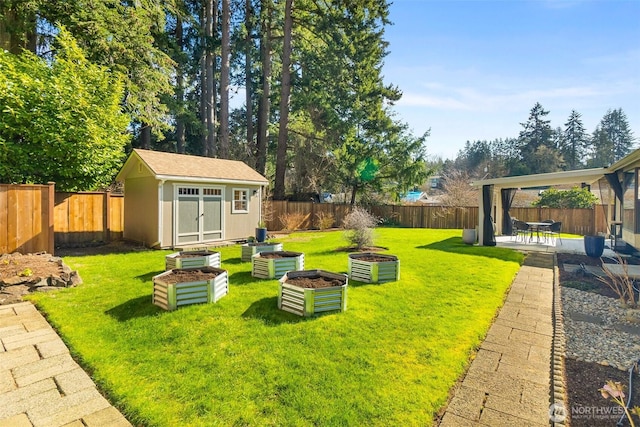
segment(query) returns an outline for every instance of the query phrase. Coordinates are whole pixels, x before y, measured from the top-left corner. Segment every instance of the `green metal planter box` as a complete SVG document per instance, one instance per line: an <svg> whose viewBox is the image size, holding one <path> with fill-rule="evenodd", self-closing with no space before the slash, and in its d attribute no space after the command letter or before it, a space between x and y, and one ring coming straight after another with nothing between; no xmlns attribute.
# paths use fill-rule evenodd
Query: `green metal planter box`
<svg viewBox="0 0 640 427"><path fill-rule="evenodd" d="M205 267L207 266L219 268L221 265L221 258L220 253L206 250L199 251L182 251L165 256L165 270L168 270L184 268L190 268Z"/></svg>
<svg viewBox="0 0 640 427"><path fill-rule="evenodd" d="M246 262L251 261L253 255L257 253L263 252L267 252L282 251L283 249L282 243L248 243L242 245L241 261Z"/></svg>
<svg viewBox="0 0 640 427"><path fill-rule="evenodd" d="M226 270L212 267L200 267L202 268L180 269L176 269L165 272L153 277L154 286L152 300L154 304L166 310L174 310L181 306L186 305L202 303L214 303L224 296L228 294L228 274ZM197 272L201 273L195 279L188 281L175 283L174 272L185 274Z"/></svg>
<svg viewBox="0 0 640 427"><path fill-rule="evenodd" d="M329 311L346 311L347 307L347 293L348 279L346 275L333 273L322 270L307 270L305 271L288 271L279 281L278 304L278 308L282 310L306 317ZM334 282L337 285L317 288L303 287L293 284L292 279L298 278L317 279Z"/></svg>
<svg viewBox="0 0 640 427"><path fill-rule="evenodd" d="M367 252L363 253L349 254L348 270L348 274L351 279L367 283L379 283L392 281L396 281L400 279L400 260L395 256Z"/></svg>
<svg viewBox="0 0 640 427"><path fill-rule="evenodd" d="M265 279L272 279L282 277L286 272L294 270L304 270L304 254L298 252L278 251L272 252L261 252L252 256L252 276Z"/></svg>

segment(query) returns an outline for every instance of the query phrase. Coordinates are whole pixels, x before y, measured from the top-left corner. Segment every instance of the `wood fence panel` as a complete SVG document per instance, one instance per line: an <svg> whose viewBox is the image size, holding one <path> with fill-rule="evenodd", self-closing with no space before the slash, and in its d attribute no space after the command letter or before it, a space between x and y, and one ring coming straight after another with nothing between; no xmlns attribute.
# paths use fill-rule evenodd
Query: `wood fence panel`
<svg viewBox="0 0 640 427"><path fill-rule="evenodd" d="M110 195L109 202L110 221L109 222L110 240L120 240L123 238L124 224L124 195Z"/></svg>
<svg viewBox="0 0 640 427"><path fill-rule="evenodd" d="M475 228L478 224L479 207L458 207L426 206L370 205L365 208L375 216L390 224L396 224L403 227L420 228L455 229ZM563 222L562 231L568 233L583 235L602 233L607 231L606 206L597 205L594 209L555 209L536 207L515 207L510 210L510 215L523 221L536 222L548 219ZM315 204L311 202L301 202L276 201L272 202L273 219L267 223L270 230L282 230L282 225L278 218L282 215L292 212L308 215L305 226L316 227L315 216L320 212L333 214L335 220L334 225L338 227L342 225L343 219L351 209L350 204Z"/></svg>
<svg viewBox="0 0 640 427"><path fill-rule="evenodd" d="M13 252L30 253L45 251L54 254L53 235L53 220L51 213L50 204L52 204L53 184L45 185L17 185L0 184L0 253L9 253Z"/></svg>
<svg viewBox="0 0 640 427"><path fill-rule="evenodd" d="M123 235L124 211L124 197L120 195L113 195L109 192L94 192L70 193L58 192L56 196L56 202L54 211L55 223L55 243L60 246L105 242L122 239Z"/></svg>
<svg viewBox="0 0 640 427"><path fill-rule="evenodd" d="M510 216L526 222L536 222L550 219L557 221L562 222L562 232L581 235L589 235L606 232L607 224L603 219L596 221L596 213L604 208L598 204L594 209L558 209L531 207L521 208L512 208L510 211Z"/></svg>

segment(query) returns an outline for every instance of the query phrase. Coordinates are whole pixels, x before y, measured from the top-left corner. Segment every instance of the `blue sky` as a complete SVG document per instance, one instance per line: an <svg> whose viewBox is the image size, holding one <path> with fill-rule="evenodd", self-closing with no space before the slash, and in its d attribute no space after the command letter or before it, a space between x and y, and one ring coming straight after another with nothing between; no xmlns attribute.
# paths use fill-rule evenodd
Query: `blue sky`
<svg viewBox="0 0 640 427"><path fill-rule="evenodd" d="M563 127L573 109L579 112L588 133L592 133L608 109L622 108L636 139L640 143L640 1L606 0L576 1L548 0L459 1L453 0L395 0L390 8L390 20L395 24L385 29L385 38L390 44L383 71L385 82L398 85L404 96L393 108L399 120L407 123L416 136L431 128L431 135L427 140L427 150L430 155L453 159L467 141L517 137L537 101L549 112L552 128Z"/></svg>

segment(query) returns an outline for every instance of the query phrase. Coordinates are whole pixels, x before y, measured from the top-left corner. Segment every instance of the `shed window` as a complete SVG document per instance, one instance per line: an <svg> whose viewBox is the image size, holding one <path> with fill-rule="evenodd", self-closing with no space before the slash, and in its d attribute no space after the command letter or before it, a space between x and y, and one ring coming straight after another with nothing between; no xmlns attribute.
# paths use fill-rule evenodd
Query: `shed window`
<svg viewBox="0 0 640 427"><path fill-rule="evenodd" d="M223 194L222 193L221 189L217 188L205 188L203 189L203 193L204 195L213 196L220 196Z"/></svg>
<svg viewBox="0 0 640 427"><path fill-rule="evenodd" d="M178 190L178 194L181 195L199 195L199 192L200 188L196 187L179 187Z"/></svg>
<svg viewBox="0 0 640 427"><path fill-rule="evenodd" d="M233 189L233 207L232 212L236 213L237 212L248 212L248 189Z"/></svg>

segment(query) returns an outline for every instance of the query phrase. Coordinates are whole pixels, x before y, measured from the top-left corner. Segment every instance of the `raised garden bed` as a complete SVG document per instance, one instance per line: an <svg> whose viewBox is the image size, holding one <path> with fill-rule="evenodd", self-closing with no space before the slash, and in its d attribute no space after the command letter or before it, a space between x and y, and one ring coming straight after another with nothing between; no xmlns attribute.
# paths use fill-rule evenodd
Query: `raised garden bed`
<svg viewBox="0 0 640 427"><path fill-rule="evenodd" d="M263 252L267 252L282 251L283 248L282 243L266 243L259 242L255 243L242 244L241 261L246 262L251 261L253 255L257 253Z"/></svg>
<svg viewBox="0 0 640 427"><path fill-rule="evenodd" d="M165 272L153 277L154 286L152 299L153 303L166 310L174 310L179 307L185 305L203 303L214 303L224 296L228 293L228 271L213 267L200 267L202 268L176 269Z"/></svg>
<svg viewBox="0 0 640 427"><path fill-rule="evenodd" d="M268 279L280 278L288 271L304 269L304 254L299 252L277 251L273 252L260 252L252 256L252 277Z"/></svg>
<svg viewBox="0 0 640 427"><path fill-rule="evenodd" d="M379 283L392 281L396 281L400 279L400 261L396 256L367 252L363 253L349 254L348 270L348 274L351 279L367 283Z"/></svg>
<svg viewBox="0 0 640 427"><path fill-rule="evenodd" d="M219 268L221 265L221 258L220 253L206 250L202 250L198 251L182 251L165 256L165 270L191 268L206 267L206 266Z"/></svg>
<svg viewBox="0 0 640 427"><path fill-rule="evenodd" d="M328 272L323 270L309 270L305 271L289 271L279 280L278 305L279 309L305 317L328 311L346 311L347 305L347 291L348 279L346 275Z"/></svg>

